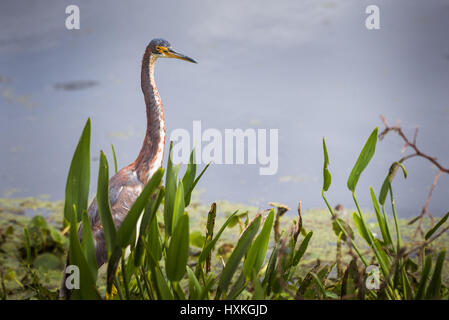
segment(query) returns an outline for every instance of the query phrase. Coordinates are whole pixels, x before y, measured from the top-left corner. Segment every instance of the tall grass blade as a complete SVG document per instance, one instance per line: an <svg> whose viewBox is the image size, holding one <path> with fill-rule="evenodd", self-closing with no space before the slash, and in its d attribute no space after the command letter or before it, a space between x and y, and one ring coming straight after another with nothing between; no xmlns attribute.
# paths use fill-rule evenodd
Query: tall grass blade
<svg viewBox="0 0 449 320"><path fill-rule="evenodd" d="M221 293L225 293L228 288L232 278L241 260L248 250L259 228L261 220L261 216L259 214L248 226L241 236L238 242L226 264L221 274L221 275L217 291L216 300L221 296Z"/></svg>
<svg viewBox="0 0 449 320"><path fill-rule="evenodd" d="M441 277L444 262L445 254L445 250L442 250L439 254L437 260L430 283L426 291L426 299L439 299L441 295L440 292L441 288L442 276Z"/></svg>
<svg viewBox="0 0 449 320"><path fill-rule="evenodd" d="M347 184L348 189L354 192L359 179L361 174L367 166L374 155L377 142L378 128L375 128L369 137L362 150L350 174L348 179Z"/></svg>
<svg viewBox="0 0 449 320"><path fill-rule="evenodd" d="M95 246L91 226L88 214L85 210L82 214L82 241L81 245L88 264L92 273L95 282L97 280L98 268L96 258Z"/></svg>
<svg viewBox="0 0 449 320"><path fill-rule="evenodd" d="M97 201L98 209L105 237L108 253L108 257L112 252L116 245L116 229L113 220L111 212L109 197L109 189L108 185L109 181L109 169L107 160L105 155L102 150L100 153L99 176L98 174Z"/></svg>
<svg viewBox="0 0 449 320"><path fill-rule="evenodd" d="M81 213L85 210L87 210L88 202L90 178L90 147L91 125L90 117L85 125L72 159L66 183L65 193L64 212L65 223L70 220L71 213L73 209L73 205L75 205L77 210L77 221L81 221Z"/></svg>
<svg viewBox="0 0 449 320"><path fill-rule="evenodd" d="M187 214L182 214L179 218L177 223L168 248L167 250L166 269L167 276L170 281L180 281L185 274L189 250L189 218Z"/></svg>
<svg viewBox="0 0 449 320"><path fill-rule="evenodd" d="M329 164L329 159L326 145L324 137L323 138L323 146L324 156L323 175L323 190L327 192L331 184L331 176L330 172L328 168Z"/></svg>
<svg viewBox="0 0 449 320"><path fill-rule="evenodd" d="M265 259L271 232L273 226L274 220L274 209L271 209L261 231L254 241L250 248L246 259L243 266L243 272L246 278L251 278L253 274L257 274L262 266Z"/></svg>
<svg viewBox="0 0 449 320"><path fill-rule="evenodd" d="M179 166L174 166L172 160L172 152L173 144L171 141L170 146L169 156L167 166L165 184L166 192L165 190L164 212L164 216L165 232L167 236L171 236L173 229L173 220L174 204L176 192L177 174L178 174Z"/></svg>
<svg viewBox="0 0 449 320"><path fill-rule="evenodd" d="M439 220L437 224L426 233L425 238L426 240L430 239L431 236L446 222L449 217L449 212Z"/></svg>
<svg viewBox="0 0 449 320"><path fill-rule="evenodd" d="M185 192L185 196L184 200L186 208L190 203L191 197L191 196L194 186L193 184L195 180L196 170L195 153L195 149L193 149L190 156L189 163L188 163L186 171L182 180L182 182Z"/></svg>

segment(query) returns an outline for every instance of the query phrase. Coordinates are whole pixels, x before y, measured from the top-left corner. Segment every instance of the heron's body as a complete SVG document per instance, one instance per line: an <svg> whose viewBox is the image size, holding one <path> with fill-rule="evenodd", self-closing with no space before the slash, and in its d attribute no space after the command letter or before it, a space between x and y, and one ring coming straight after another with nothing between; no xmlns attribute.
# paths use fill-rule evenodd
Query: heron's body
<svg viewBox="0 0 449 320"><path fill-rule="evenodd" d="M145 101L146 107L147 125L146 132L143 144L139 154L136 160L116 173L109 181L109 193L111 212L116 229L118 229L123 221L129 210L155 171L162 166L165 142L165 121L163 107L156 85L154 77L154 69L156 61L160 57L168 57L177 58L192 62L196 61L173 51L167 41L160 39L153 39L147 47L142 60L141 77L141 86ZM107 260L107 254L106 243L102 225L95 197L88 209L88 214L93 234L96 253L97 264L99 269ZM70 293L66 288L65 284L66 274L64 274L60 292L61 297L68 297ZM82 234L82 226L80 226L79 233L80 239Z"/></svg>

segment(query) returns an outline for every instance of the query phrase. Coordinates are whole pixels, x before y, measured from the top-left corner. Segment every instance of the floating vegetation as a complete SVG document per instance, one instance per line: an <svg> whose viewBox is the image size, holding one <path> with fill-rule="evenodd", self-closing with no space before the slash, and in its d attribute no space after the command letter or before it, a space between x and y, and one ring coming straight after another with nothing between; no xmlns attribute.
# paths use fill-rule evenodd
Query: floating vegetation
<svg viewBox="0 0 449 320"><path fill-rule="evenodd" d="M56 83L53 87L58 90L72 91L77 90L82 90L90 88L99 85L99 82L91 80L79 80L75 81L72 81Z"/></svg>

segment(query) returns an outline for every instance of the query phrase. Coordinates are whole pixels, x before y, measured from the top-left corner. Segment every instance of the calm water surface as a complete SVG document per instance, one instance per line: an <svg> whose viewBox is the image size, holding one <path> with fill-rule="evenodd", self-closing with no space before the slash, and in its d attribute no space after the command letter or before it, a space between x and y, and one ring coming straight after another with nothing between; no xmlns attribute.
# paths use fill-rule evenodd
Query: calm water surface
<svg viewBox="0 0 449 320"><path fill-rule="evenodd" d="M199 61L198 65L163 59L156 66L157 83L165 108L168 134L178 127L191 131L193 120L201 120L203 128L279 128L279 170L275 176L260 176L258 165L214 165L200 183L205 201L223 199L265 207L269 201L283 202L294 207L300 198L305 208L324 207L321 197L322 151L321 139L325 135L330 155L333 183L329 192L330 202L352 208L351 194L346 190L346 179L366 138L376 126L383 127L378 115L383 114L393 123L400 119L406 134L412 137L415 126L420 128L418 142L424 151L436 156L447 168L449 161L449 1L376 1L381 11L381 30L369 31L364 27L365 9L373 1L256 1L90 1L7 1L0 2L0 195L23 196L50 195L51 199L62 199L70 158L87 117L92 118L92 196L95 190L99 151L104 148L111 161L110 142L117 148L119 167L134 160L141 146L146 123L143 97L140 88L140 62L146 45L152 38L162 37L170 41L175 48ZM400 216L409 217L419 214L437 170L428 161L413 159L405 163L410 177L395 179L394 186ZM359 181L358 192L362 206L370 207L368 188L370 184L378 191L391 162L400 158L403 141L393 134L379 144L374 159ZM449 208L449 175L442 175L429 208L434 215L443 215ZM76 31L65 30L65 6L76 3L81 9L81 29Z"/></svg>

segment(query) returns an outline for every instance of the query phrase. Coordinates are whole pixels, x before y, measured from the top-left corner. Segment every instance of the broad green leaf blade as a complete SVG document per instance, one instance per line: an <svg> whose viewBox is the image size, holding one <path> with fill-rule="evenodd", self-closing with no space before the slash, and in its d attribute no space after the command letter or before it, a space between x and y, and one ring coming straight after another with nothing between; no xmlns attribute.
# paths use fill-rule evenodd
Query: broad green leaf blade
<svg viewBox="0 0 449 320"><path fill-rule="evenodd" d="M90 147L91 125L90 117L85 125L72 159L66 183L65 193L64 214L65 221L70 221L71 213L73 209L73 205L75 205L77 210L77 221L81 221L81 213L85 210L87 210L88 202L90 178Z"/></svg>
<svg viewBox="0 0 449 320"><path fill-rule="evenodd" d="M76 265L79 269L79 277L80 275L79 284L79 289L74 289L71 299L81 299L92 300L100 298L96 289L96 284L89 266L83 252L78 235L78 227L76 215L76 209L73 205L73 210L69 221L70 221L69 261L70 265Z"/></svg>
<svg viewBox="0 0 449 320"><path fill-rule="evenodd" d="M156 266L152 272L152 275L155 282L158 295L161 300L173 300L173 296L168 285L166 280L163 275L162 272L159 267Z"/></svg>
<svg viewBox="0 0 449 320"><path fill-rule="evenodd" d="M149 252L153 257L156 261L160 261L162 257L162 248L160 240L160 232L156 217L150 222L149 232L148 235L148 242Z"/></svg>
<svg viewBox="0 0 449 320"><path fill-rule="evenodd" d="M213 248L223 232L230 222L231 222L238 211L236 211L230 216L229 216L225 223L222 226L212 241L210 241L202 251L199 258L199 263L200 263L204 262L206 258L209 254Z"/></svg>
<svg viewBox="0 0 449 320"><path fill-rule="evenodd" d="M216 299L220 297L221 293L225 293L228 288L232 278L241 260L248 250L259 228L262 216L258 215L245 230L241 236L237 244L227 262L221 274L221 275L217 291Z"/></svg>
<svg viewBox="0 0 449 320"><path fill-rule="evenodd" d="M156 198L150 197L150 200L148 204L145 209L141 223L140 228L140 235L145 235L151 221L156 218L156 214L158 209L159 208L165 193L165 188L161 187Z"/></svg>
<svg viewBox="0 0 449 320"><path fill-rule="evenodd" d="M201 292L201 287L199 282L195 275L195 274L189 266L187 266L187 271L189 279L189 299L192 300L197 300Z"/></svg>
<svg viewBox="0 0 449 320"><path fill-rule="evenodd" d="M432 264L432 260L431 256L427 256L421 273L421 278L418 286L418 290L415 295L415 300L420 300L424 298L425 296L426 285L427 283L431 268Z"/></svg>
<svg viewBox="0 0 449 320"><path fill-rule="evenodd" d="M114 222L112 217L109 198L109 169L107 160L105 155L102 150L100 153L100 159L97 192L97 202L100 219L102 224L106 242L108 253L108 257L112 252L116 245L116 233L117 233Z"/></svg>
<svg viewBox="0 0 449 320"><path fill-rule="evenodd" d="M229 291L228 295L224 298L227 300L236 300L237 298L243 291L246 287L249 281L246 278L242 271L234 283L234 284Z"/></svg>
<svg viewBox="0 0 449 320"><path fill-rule="evenodd" d="M357 230L364 240L365 240L371 247L372 243L369 237L367 230L366 230L362 220L356 212L353 212L353 219Z"/></svg>
<svg viewBox="0 0 449 320"><path fill-rule="evenodd" d="M442 281L442 275L441 277L444 262L445 254L445 250L442 250L438 256L431 280L428 287L426 291L426 299L439 299L441 295L440 293L441 289Z"/></svg>
<svg viewBox="0 0 449 320"><path fill-rule="evenodd" d="M394 179L399 168L401 168L403 172L405 178L407 177L407 173L405 168L403 164L399 162L395 162L390 166L388 174L384 180L383 184L382 185L381 190L379 194L379 203L383 206L385 203L386 198L389 190L390 190L391 184Z"/></svg>
<svg viewBox="0 0 449 320"><path fill-rule="evenodd" d="M331 184L331 175L329 169L328 170L329 161L327 149L324 137L323 138L323 146L324 156L323 175L323 190L327 192Z"/></svg>
<svg viewBox="0 0 449 320"><path fill-rule="evenodd" d="M173 220L172 224L173 228L173 232L176 227L177 222L179 218L184 212L185 207L184 204L184 189L182 181L180 180L177 188L175 198L173 210Z"/></svg>
<svg viewBox="0 0 449 320"><path fill-rule="evenodd" d="M261 231L254 241L250 248L246 259L243 268L243 272L246 278L250 278L253 274L257 274L262 266L265 259L271 232L273 226L274 220L274 209L271 209Z"/></svg>
<svg viewBox="0 0 449 320"><path fill-rule="evenodd" d="M186 171L182 180L182 183L184 187L185 192L185 196L184 200L186 208L190 203L191 198L191 194L193 190L193 184L195 179L196 171L195 150L196 149L193 149L190 156L189 163L187 167Z"/></svg>
<svg viewBox="0 0 449 320"><path fill-rule="evenodd" d="M85 210L82 214L82 246L84 254L93 276L95 282L97 279L98 269L98 265L97 265L95 248L91 225L89 219L88 214Z"/></svg>
<svg viewBox="0 0 449 320"><path fill-rule="evenodd" d="M313 235L313 231L310 231L303 240L297 251L294 256L292 265L295 266L297 266L307 249L308 245L310 240Z"/></svg>
<svg viewBox="0 0 449 320"><path fill-rule="evenodd" d="M31 244L30 235L28 230L25 226L24 228L25 248L26 248L26 259L27 265L31 265L32 261L31 254Z"/></svg>
<svg viewBox="0 0 449 320"><path fill-rule="evenodd" d="M168 236L170 236L172 232L173 228L173 218L174 204L176 192L176 187L177 177L179 166L173 166L172 158L172 154L173 142L170 143L170 148L166 174L165 184L166 192L165 190L164 213L164 219L165 231Z"/></svg>
<svg viewBox="0 0 449 320"><path fill-rule="evenodd" d="M167 276L170 281L177 281L181 280L185 273L186 269L187 262L189 250L189 218L187 214L182 214L179 218L177 223L169 245L167 251L166 268L166 272Z"/></svg>
<svg viewBox="0 0 449 320"><path fill-rule="evenodd" d="M275 244L275 247L274 247L270 256L268 264L265 273L264 279L262 283L263 286L267 286L267 295L271 294L270 293L270 285L272 282L272 280L275 275L275 269L278 255L278 251L279 249L278 244Z"/></svg>
<svg viewBox="0 0 449 320"><path fill-rule="evenodd" d="M388 225L388 223L384 217L382 214L381 216L379 204L377 201L377 198L372 187L370 187L370 193L373 205L376 215L380 230L381 230L383 240L386 245L388 245L392 244L392 241Z"/></svg>
<svg viewBox="0 0 449 320"><path fill-rule="evenodd" d="M362 173L367 166L374 155L377 142L378 128L375 128L368 139L359 156L350 174L348 179L347 184L348 189L354 192L358 181Z"/></svg>
<svg viewBox="0 0 449 320"><path fill-rule="evenodd" d="M193 183L191 187L186 193L185 197L189 199L189 203L190 201L191 195L194 189L201 178L207 169L210 165L210 164L211 163L207 164L198 176ZM186 205L187 207L187 204Z"/></svg>
<svg viewBox="0 0 449 320"><path fill-rule="evenodd" d="M150 200L145 209L141 222L139 235L134 256L134 260L135 266L140 266L143 261L143 256L145 251L145 247L144 243L147 236L149 227L153 220L157 220L156 213L161 203L162 199L164 195L164 189L165 188L161 187L158 193L157 197L150 197ZM159 231L157 227L154 232L157 236L159 240Z"/></svg>
<svg viewBox="0 0 449 320"><path fill-rule="evenodd" d="M446 222L449 217L449 211L445 216L440 219L437 224L426 233L425 238L427 241L441 226L442 225Z"/></svg>
<svg viewBox="0 0 449 320"><path fill-rule="evenodd" d="M159 168L153 175L140 194L132 206L129 210L119 229L117 233L117 243L121 248L125 248L130 245L133 240L133 235L136 230L137 223L141 214L143 210L147 204L152 194L156 191L158 186L159 186L163 176L163 169Z"/></svg>

